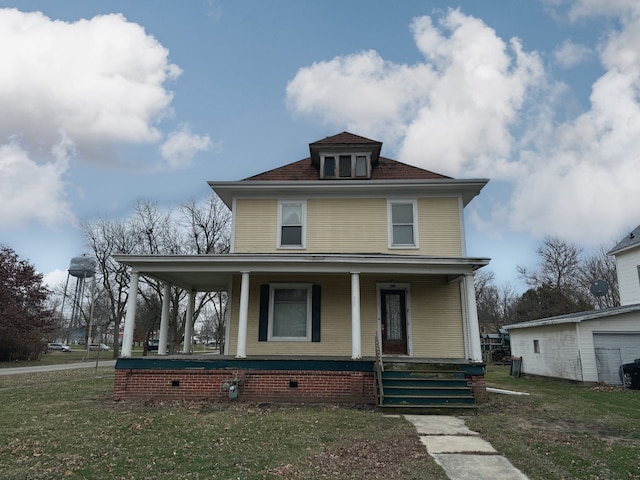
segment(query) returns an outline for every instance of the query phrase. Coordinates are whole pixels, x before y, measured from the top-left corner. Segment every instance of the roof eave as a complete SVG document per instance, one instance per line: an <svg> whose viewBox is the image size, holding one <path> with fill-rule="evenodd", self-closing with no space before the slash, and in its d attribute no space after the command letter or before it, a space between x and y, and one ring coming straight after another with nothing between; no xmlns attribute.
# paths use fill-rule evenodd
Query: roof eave
<svg viewBox="0 0 640 480"><path fill-rule="evenodd" d="M273 196L274 192L279 196L286 194L303 194L308 195L312 192L351 194L364 192L373 194L383 192L388 193L389 190L398 190L407 193L414 189L427 189L432 193L449 193L462 196L464 207L479 194L483 187L488 183L488 179L480 178L476 179L412 179L390 180L336 180L292 181L245 181L207 182L210 186L230 209L234 197L241 195L253 196L264 195Z"/></svg>

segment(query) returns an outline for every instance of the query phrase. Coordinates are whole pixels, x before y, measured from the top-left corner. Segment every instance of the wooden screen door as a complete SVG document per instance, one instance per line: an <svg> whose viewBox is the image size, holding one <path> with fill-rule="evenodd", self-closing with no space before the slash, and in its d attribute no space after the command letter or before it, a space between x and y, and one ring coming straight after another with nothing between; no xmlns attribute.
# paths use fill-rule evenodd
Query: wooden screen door
<svg viewBox="0 0 640 480"><path fill-rule="evenodd" d="M382 354L407 354L407 329L406 306L406 294L405 290L390 289L383 289L380 291L381 311Z"/></svg>

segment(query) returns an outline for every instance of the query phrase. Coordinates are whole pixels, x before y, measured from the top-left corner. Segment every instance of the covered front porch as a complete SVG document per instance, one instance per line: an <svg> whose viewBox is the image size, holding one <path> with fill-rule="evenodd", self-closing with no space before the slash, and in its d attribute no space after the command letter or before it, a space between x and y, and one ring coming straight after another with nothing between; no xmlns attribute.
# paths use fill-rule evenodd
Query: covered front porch
<svg viewBox="0 0 640 480"><path fill-rule="evenodd" d="M409 408L411 402L459 403L463 401L457 391L472 401L484 393L484 376L472 273L487 263L488 259L385 255L252 255L230 254L199 256L118 256L117 260L132 267L131 281L121 358L117 361L114 397L121 399L129 398L232 401L319 402L383 405L383 398ZM158 353L155 357L132 358L137 283L142 274L163 281L165 286ZM225 350L219 355L196 355L192 353L193 300L197 292L228 291ZM183 354L178 356L167 356L168 291L172 285L188 291L188 303ZM275 323L274 304L278 299L274 293L279 287L303 293L303 302L295 307L307 320L296 326L300 331L282 333ZM383 370L395 370L395 380L383 379ZM398 382L409 384L398 391Z"/></svg>
<svg viewBox="0 0 640 480"><path fill-rule="evenodd" d="M384 353L403 354L412 357L442 357L459 358L482 363L472 272L488 263L488 259L461 257L431 257L408 255L282 255L227 254L194 256L116 256L117 260L132 267L131 279L123 339L122 358L130 357L132 351L138 279L142 274L163 281L164 291L158 355L166 355L169 288L176 285L189 293L183 353L190 353L193 322L193 301L197 292L227 291L230 303L227 309L225 354L241 359L251 355L277 355L348 356L354 361L374 354L373 337L380 337ZM295 338L278 336L272 328L271 312L274 295L263 289L284 284L308 287L309 326L302 326L303 334ZM401 335L405 345L391 345L392 334ZM399 311L402 318L389 320L389 316ZM393 300L398 306L388 306Z"/></svg>

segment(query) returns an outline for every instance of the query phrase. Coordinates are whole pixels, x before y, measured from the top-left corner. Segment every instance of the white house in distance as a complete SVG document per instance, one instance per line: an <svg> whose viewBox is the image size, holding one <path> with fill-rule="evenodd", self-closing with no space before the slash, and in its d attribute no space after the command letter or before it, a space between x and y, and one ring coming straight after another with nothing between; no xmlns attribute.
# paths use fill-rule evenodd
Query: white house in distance
<svg viewBox="0 0 640 480"><path fill-rule="evenodd" d="M621 303L620 307L576 313L505 326L510 334L512 356L522 358L521 373L553 377L588 382L599 382L615 385L620 385L619 368L621 364L630 363L640 357L640 226L638 226L608 253L615 256Z"/></svg>

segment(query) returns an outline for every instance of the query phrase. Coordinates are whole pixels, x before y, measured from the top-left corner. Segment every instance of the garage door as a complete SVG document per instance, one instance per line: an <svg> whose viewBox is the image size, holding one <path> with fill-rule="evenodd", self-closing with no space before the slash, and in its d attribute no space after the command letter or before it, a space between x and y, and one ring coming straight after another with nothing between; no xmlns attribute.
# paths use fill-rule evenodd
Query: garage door
<svg viewBox="0 0 640 480"><path fill-rule="evenodd" d="M612 334L606 333L594 333L593 336L596 359L598 377L598 381L608 384L621 384L618 372L619 366L624 363L632 362L635 358L640 358L640 333L623 333Z"/></svg>

